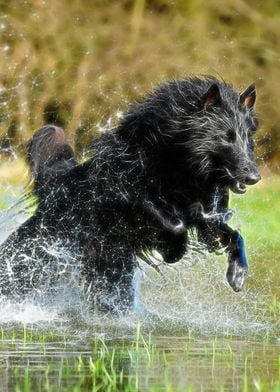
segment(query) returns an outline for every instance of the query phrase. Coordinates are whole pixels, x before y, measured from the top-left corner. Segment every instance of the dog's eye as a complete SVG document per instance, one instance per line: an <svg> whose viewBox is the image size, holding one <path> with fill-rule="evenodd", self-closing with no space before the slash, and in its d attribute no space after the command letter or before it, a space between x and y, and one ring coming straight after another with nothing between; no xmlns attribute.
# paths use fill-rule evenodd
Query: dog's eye
<svg viewBox="0 0 280 392"><path fill-rule="evenodd" d="M234 129L231 129L227 131L227 141L230 143L234 143L236 140L236 131L235 133Z"/></svg>

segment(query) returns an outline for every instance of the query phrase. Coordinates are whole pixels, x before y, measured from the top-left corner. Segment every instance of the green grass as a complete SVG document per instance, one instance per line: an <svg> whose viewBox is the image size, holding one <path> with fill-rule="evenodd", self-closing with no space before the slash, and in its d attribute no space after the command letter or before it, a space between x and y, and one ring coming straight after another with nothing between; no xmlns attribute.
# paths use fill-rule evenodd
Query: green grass
<svg viewBox="0 0 280 392"><path fill-rule="evenodd" d="M259 287L262 292L266 292L266 295L269 299L268 306L270 310L274 309L274 319L279 325L279 312L277 313L278 305L280 301L280 287L279 283L280 265L279 261L280 243L279 239L280 225L280 176L264 176L263 180L257 185L248 190L245 195L232 197L231 206L237 212L231 223L235 227L241 226L241 232L245 239L245 244L250 267L250 276L248 280L249 285Z"/></svg>
<svg viewBox="0 0 280 392"><path fill-rule="evenodd" d="M268 251L270 247L280 250L279 232L280 230L280 176L270 176L263 179L260 183L249 189L245 195L233 197L231 204L238 214L237 220L240 219L242 231L251 245L257 247L259 242L264 243L267 250Z"/></svg>
<svg viewBox="0 0 280 392"><path fill-rule="evenodd" d="M276 350L263 353L263 345L258 346L258 350L248 342L238 342L230 337L199 340L194 336L179 338L175 344L163 345L160 339L157 340L150 335L146 336L142 334L139 324L130 339L108 340L94 337L88 345L90 349L85 353L82 348L80 353L75 352L70 345L76 342L69 336L64 336L63 343L47 333L27 333L26 329L2 333L0 348L2 352L10 355L10 366L4 365L0 366L0 380L4 372L9 375L14 391L30 392L35 390L39 392L74 391L78 392L93 391L135 391L144 390L157 392L162 391L206 391L210 390L219 392L237 390L241 392L259 391L266 392L279 392L280 380L280 357ZM54 347L61 354L55 355ZM20 352L17 357L15 349ZM262 361L271 360L269 364ZM20 342L25 343L21 348Z"/></svg>

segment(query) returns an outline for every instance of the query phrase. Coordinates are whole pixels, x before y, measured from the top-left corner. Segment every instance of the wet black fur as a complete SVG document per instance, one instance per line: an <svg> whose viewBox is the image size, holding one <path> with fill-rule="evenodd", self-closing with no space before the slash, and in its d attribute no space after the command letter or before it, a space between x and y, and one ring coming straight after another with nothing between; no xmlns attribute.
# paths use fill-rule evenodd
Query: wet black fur
<svg viewBox="0 0 280 392"><path fill-rule="evenodd" d="M133 300L132 278L136 264L136 256L156 249L162 254L165 261L169 263L178 261L186 251L188 243L187 230L195 226L201 239L211 251L233 243L237 234L226 225L223 213L227 213L229 189L248 182L250 174L258 175L253 155L252 137L258 126L253 105L256 91L251 87L242 96L228 84L212 77L204 78L190 78L161 85L140 103L128 111L115 129L102 135L94 145L92 158L81 164L77 164L72 150L57 128L48 126L38 131L31 141L28 158L35 181L34 191L38 198L38 207L34 215L21 226L1 247L1 290L4 295L23 295L33 287L40 288L48 277L55 257L49 250L50 243L69 250L82 265L84 278L93 295L94 299L101 307L125 309Z"/></svg>

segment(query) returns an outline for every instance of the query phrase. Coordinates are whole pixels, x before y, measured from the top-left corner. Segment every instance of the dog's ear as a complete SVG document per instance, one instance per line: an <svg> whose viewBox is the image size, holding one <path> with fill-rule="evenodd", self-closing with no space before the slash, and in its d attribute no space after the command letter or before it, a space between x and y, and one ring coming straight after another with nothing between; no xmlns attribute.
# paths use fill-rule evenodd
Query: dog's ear
<svg viewBox="0 0 280 392"><path fill-rule="evenodd" d="M210 108L221 104L222 101L221 98L219 87L216 83L213 83L208 90L204 95L202 98L202 107L204 112L208 111Z"/></svg>
<svg viewBox="0 0 280 392"><path fill-rule="evenodd" d="M240 94L239 101L246 109L250 109L254 107L255 106L256 96L256 90L255 85L253 82L252 84L248 86L244 92Z"/></svg>

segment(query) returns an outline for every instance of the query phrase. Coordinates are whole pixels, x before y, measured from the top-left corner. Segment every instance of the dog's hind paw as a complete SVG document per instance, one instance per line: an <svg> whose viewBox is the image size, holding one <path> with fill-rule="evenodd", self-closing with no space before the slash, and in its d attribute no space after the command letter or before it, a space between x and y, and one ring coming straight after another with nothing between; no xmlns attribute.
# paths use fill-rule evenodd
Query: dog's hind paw
<svg viewBox="0 0 280 392"><path fill-rule="evenodd" d="M228 282L234 291L237 292L241 291L244 285L246 278L248 270L247 266L241 266L238 262L237 260L233 260L231 261L230 261L226 276L228 281Z"/></svg>

